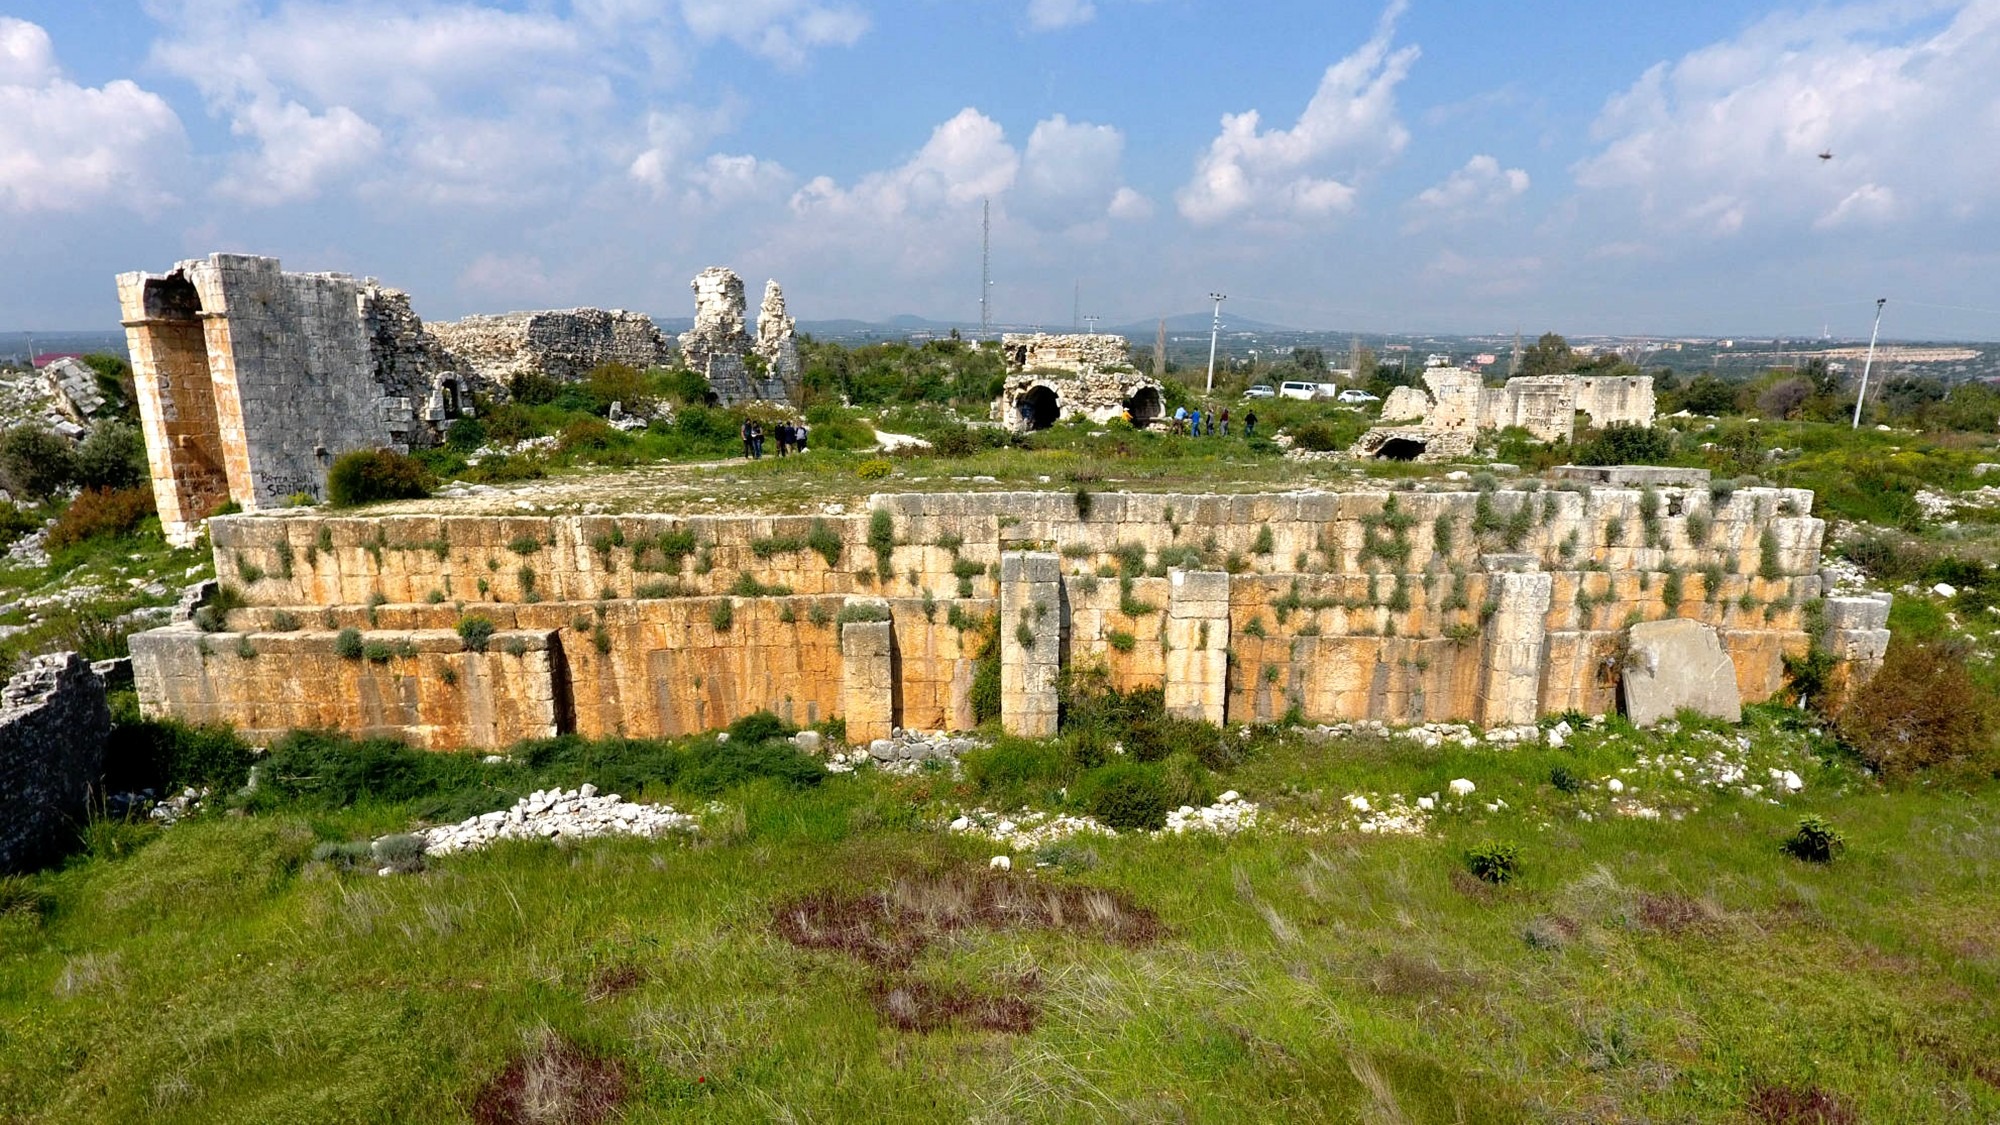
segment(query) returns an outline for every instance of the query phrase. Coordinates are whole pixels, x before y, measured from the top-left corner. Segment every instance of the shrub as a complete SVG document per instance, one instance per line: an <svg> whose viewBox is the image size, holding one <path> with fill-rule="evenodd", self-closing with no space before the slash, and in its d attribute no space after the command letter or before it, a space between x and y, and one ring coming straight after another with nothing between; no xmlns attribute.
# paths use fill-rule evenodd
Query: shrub
<svg viewBox="0 0 2000 1125"><path fill-rule="evenodd" d="M949 425L933 431L928 435L935 456L946 458L962 458L971 456L978 452L980 447L979 439L970 428L963 425Z"/></svg>
<svg viewBox="0 0 2000 1125"><path fill-rule="evenodd" d="M339 631L334 641L333 650L336 655L344 659L356 660L363 657L366 647L357 628L347 627Z"/></svg>
<svg viewBox="0 0 2000 1125"><path fill-rule="evenodd" d="M1094 816L1106 825L1119 830L1155 830L1164 826L1167 812L1173 807L1161 767L1135 762L1113 762L1090 771L1079 779L1077 786L1083 806Z"/></svg>
<svg viewBox="0 0 2000 1125"><path fill-rule="evenodd" d="M895 545L895 530L893 518L889 510L878 508L872 511L867 536L869 545L876 558L878 576L886 581L893 573L893 553Z"/></svg>
<svg viewBox="0 0 2000 1125"><path fill-rule="evenodd" d="M1487 841L1471 847L1465 854L1464 859L1467 869L1480 880L1495 884L1504 884L1518 876L1520 863L1519 848L1516 844Z"/></svg>
<svg viewBox="0 0 2000 1125"><path fill-rule="evenodd" d="M449 449L462 453L471 453L486 443L488 435L487 427L480 419L468 417L463 417L454 421L448 429L445 443Z"/></svg>
<svg viewBox="0 0 2000 1125"><path fill-rule="evenodd" d="M844 603L834 619L838 624L882 622L892 620L888 606L880 602L866 601L857 601Z"/></svg>
<svg viewBox="0 0 2000 1125"><path fill-rule="evenodd" d="M228 614L247 605L241 590L232 584L218 584L217 589L202 606L197 609L193 617L194 624L203 632L220 632L226 627Z"/></svg>
<svg viewBox="0 0 2000 1125"><path fill-rule="evenodd" d="M624 439L622 433L595 416L577 419L567 424L558 436L556 447L561 452L592 452L606 450Z"/></svg>
<svg viewBox="0 0 2000 1125"><path fill-rule="evenodd" d="M889 477L893 471L893 465L887 458L870 458L862 462L856 468L856 475L862 480L877 480Z"/></svg>
<svg viewBox="0 0 2000 1125"><path fill-rule="evenodd" d="M490 619L483 616L474 615L461 618L456 628L465 649L472 652L485 652L496 629L495 623Z"/></svg>
<svg viewBox="0 0 2000 1125"><path fill-rule="evenodd" d="M1989 696L1970 675L1963 648L1949 642L1909 642L1894 640L1879 671L1842 711L1838 719L1839 732L1865 763L1885 776L1904 779L1922 770L1940 769L1986 776L2000 771L2000 753L1995 746L1995 712Z"/></svg>
<svg viewBox="0 0 2000 1125"><path fill-rule="evenodd" d="M0 482L16 496L39 500L45 499L74 480L77 472L76 450L68 440L38 425L30 423L13 427L0 436Z"/></svg>
<svg viewBox="0 0 2000 1125"><path fill-rule="evenodd" d="M717 600L711 610L710 618L712 628L717 632L729 632L733 627L733 602L727 598Z"/></svg>
<svg viewBox="0 0 2000 1125"><path fill-rule="evenodd" d="M797 730L767 710L759 710L739 718L729 725L728 730L732 743L751 745L776 739L787 738Z"/></svg>
<svg viewBox="0 0 2000 1125"><path fill-rule="evenodd" d="M1582 781L1571 769L1563 765L1558 765L1552 768L1550 775L1550 784L1559 791L1568 794L1573 794L1582 790Z"/></svg>
<svg viewBox="0 0 2000 1125"><path fill-rule="evenodd" d="M1290 430L1296 448L1314 452L1331 452L1340 449L1339 437L1327 422L1315 419L1295 426Z"/></svg>
<svg viewBox="0 0 2000 1125"><path fill-rule="evenodd" d="M1824 864L1830 863L1837 853L1846 847L1844 837L1821 817L1814 815L1801 819L1792 834L1781 843L1781 850L1802 861Z"/></svg>
<svg viewBox="0 0 2000 1125"><path fill-rule="evenodd" d="M1596 466L1630 464L1657 464L1666 462L1672 456L1672 438L1669 430L1628 423L1615 423L1603 430L1589 432L1575 447L1572 459L1575 464Z"/></svg>
<svg viewBox="0 0 2000 1125"><path fill-rule="evenodd" d="M429 495L429 474L421 462L407 455L388 449L351 451L336 458L329 471L327 485L329 501L335 507L347 507L387 500L422 498Z"/></svg>
<svg viewBox="0 0 2000 1125"><path fill-rule="evenodd" d="M86 488L119 489L135 488L147 483L149 473L143 439L137 427L115 420L108 420L98 424L77 449L75 456L75 481Z"/></svg>
<svg viewBox="0 0 2000 1125"><path fill-rule="evenodd" d="M151 488L134 488L119 489L91 488L81 492L63 512L49 532L48 548L58 550L93 539L128 535L147 517L154 513L154 499Z"/></svg>
<svg viewBox="0 0 2000 1125"><path fill-rule="evenodd" d="M967 751L960 760L967 780L984 794L1013 796L1025 787L1038 784L1057 785L1067 780L1073 771L1073 763L1059 743L1001 738L993 746Z"/></svg>

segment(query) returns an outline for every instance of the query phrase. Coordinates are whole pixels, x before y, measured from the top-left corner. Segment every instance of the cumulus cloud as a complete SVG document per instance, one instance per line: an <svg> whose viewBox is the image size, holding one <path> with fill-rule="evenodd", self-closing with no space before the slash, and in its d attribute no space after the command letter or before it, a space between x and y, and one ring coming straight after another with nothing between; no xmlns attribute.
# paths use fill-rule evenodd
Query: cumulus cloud
<svg viewBox="0 0 2000 1125"><path fill-rule="evenodd" d="M1943 9L1868 4L1767 18L1738 35L1653 67L1605 105L1594 130L1600 149L1575 167L1576 182L1594 197L1637 209L1657 229L1725 237L1751 229L1830 227L1921 217L1962 217L2000 202L2000 127L1992 76L2000 67L2000 1L1962 0Z"/></svg>
<svg viewBox="0 0 2000 1125"><path fill-rule="evenodd" d="M826 175L812 179L790 201L794 213L863 214L884 218L935 212L950 206L974 203L1013 187L1021 157L1005 139L1002 126L970 106L934 129L930 139L911 159L894 168L866 175L851 188L842 188Z"/></svg>
<svg viewBox="0 0 2000 1125"><path fill-rule="evenodd" d="M1088 22L1095 18L1096 10L1091 0L1030 0L1027 10L1027 17L1030 27L1036 30L1055 30Z"/></svg>
<svg viewBox="0 0 2000 1125"><path fill-rule="evenodd" d="M1208 224L1234 218L1318 220L1353 209L1358 177L1401 152L1410 138L1398 115L1394 94L1420 53L1415 46L1395 47L1392 36L1406 0L1396 0L1382 15L1370 40L1326 70L1315 94L1290 129L1263 129L1259 110L1224 115L1220 132L1198 163L1195 175L1176 195L1180 213L1195 223Z"/></svg>
<svg viewBox="0 0 2000 1125"><path fill-rule="evenodd" d="M233 170L218 186L224 193L249 203L268 205L313 197L325 181L358 168L375 157L382 145L381 131L345 106L336 106L318 115L296 102L257 101L245 106L235 121L232 131L258 139L258 151L238 157Z"/></svg>
<svg viewBox="0 0 2000 1125"><path fill-rule="evenodd" d="M1531 179L1523 168L1503 169L1499 161L1491 155L1476 155L1443 181L1419 193L1410 203L1411 216L1410 229L1436 224L1450 224L1492 214L1527 191Z"/></svg>
<svg viewBox="0 0 2000 1125"><path fill-rule="evenodd" d="M1044 226L1062 228L1103 218L1122 189L1120 175L1124 144L1123 134L1115 127L1068 121L1062 114L1037 123L1024 150L1015 198L1009 202L1013 212Z"/></svg>
<svg viewBox="0 0 2000 1125"><path fill-rule="evenodd" d="M40 25L0 16L0 207L13 212L76 211L109 201L147 210L168 202L171 194L162 186L184 155L186 139L179 118L164 100L128 80L114 80L100 87L84 87L64 77L48 34Z"/></svg>

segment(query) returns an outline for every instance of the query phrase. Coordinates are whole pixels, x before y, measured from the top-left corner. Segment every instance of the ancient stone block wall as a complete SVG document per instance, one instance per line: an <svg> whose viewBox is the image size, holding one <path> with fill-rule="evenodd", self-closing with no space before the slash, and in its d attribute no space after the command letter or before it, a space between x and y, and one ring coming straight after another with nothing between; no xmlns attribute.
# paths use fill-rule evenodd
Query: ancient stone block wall
<svg viewBox="0 0 2000 1125"><path fill-rule="evenodd" d="M517 375L534 374L565 382L577 381L600 364L617 362L642 370L668 363L673 347L649 317L635 312L581 308L473 316L454 322L431 325L428 330L468 380L467 390L475 386L485 392L503 391Z"/></svg>
<svg viewBox="0 0 2000 1125"><path fill-rule="evenodd" d="M66 835L84 822L90 793L102 775L103 756L110 723L103 683L88 661L71 652L35 658L0 691L0 874L27 869L54 857Z"/></svg>
<svg viewBox="0 0 2000 1125"><path fill-rule="evenodd" d="M972 687L982 652L999 661L1004 720L1015 730L1046 731L1054 721L1060 669L1098 663L1115 685L1162 688L1173 711L1223 721L1305 718L1524 722L1544 713L1615 708L1625 630L1635 621L1687 618L1715 628L1745 700L1763 700L1781 687L1783 657L1804 650L1819 597L1820 523L1804 490L1569 484L1560 488L1241 495L1094 494L1086 515L1070 493L911 494L875 496L870 508L890 514L897 543L880 554L869 544L869 516L334 516L312 513L220 518L213 526L218 577L243 589L251 605L231 615L228 633L202 635L186 624L133 640L140 694L153 713L228 719L265 731L296 721L401 732L424 745L489 744L547 729L640 736L706 730L763 707L802 723L838 716L869 732L888 725L959 729L973 725ZM459 621L475 614L526 644L523 664L468 670L454 649ZM1857 668L1879 659L1875 615L1843 610L1824 639ZM381 661L332 656L338 629L359 628ZM461 698L473 683L493 686L487 704ZM294 644L307 660L265 659ZM843 607L875 606L842 625Z"/></svg>
<svg viewBox="0 0 2000 1125"><path fill-rule="evenodd" d="M219 254L180 263L168 274L127 273L117 279L159 512L169 539L179 544L193 541L203 517L226 498L250 512L285 505L294 493L322 496L326 469L344 451L385 446L403 448L435 440L435 429L424 411L441 364L403 294L343 275L285 273L276 258Z"/></svg>
<svg viewBox="0 0 2000 1125"><path fill-rule="evenodd" d="M1050 370L1077 373L1090 369L1130 366L1129 343L1123 336L1098 333L1077 334L1009 333L1002 337L1003 355L1008 371Z"/></svg>
<svg viewBox="0 0 2000 1125"><path fill-rule="evenodd" d="M1588 415L1593 427L1603 428L1616 424L1651 426L1656 413L1655 390L1651 376L1584 376L1577 379L1576 409Z"/></svg>
<svg viewBox="0 0 2000 1125"><path fill-rule="evenodd" d="M1425 390L1402 386L1392 391L1381 412L1382 425L1372 429L1349 451L1358 457L1403 456L1390 442L1422 450L1416 459L1435 461L1464 455L1471 447L1474 431L1519 427L1541 442L1567 442L1574 436L1576 412L1585 412L1592 426L1603 427L1618 423L1651 426L1654 415L1654 394L1651 376L1578 376L1573 374L1511 378L1503 387L1485 387L1476 373L1456 368L1435 368L1424 371Z"/></svg>
<svg viewBox="0 0 2000 1125"><path fill-rule="evenodd" d="M768 340L760 322L759 336L754 342L746 330L746 301L743 280L725 267L709 267L690 282L697 298L694 328L678 337L685 366L705 376L713 393L724 405L747 401L788 401L792 390L785 381L789 373L782 369L791 336L790 318L785 315L781 291L774 294L775 284L767 288L764 316L775 316ZM791 359L796 363L796 350L790 350Z"/></svg>

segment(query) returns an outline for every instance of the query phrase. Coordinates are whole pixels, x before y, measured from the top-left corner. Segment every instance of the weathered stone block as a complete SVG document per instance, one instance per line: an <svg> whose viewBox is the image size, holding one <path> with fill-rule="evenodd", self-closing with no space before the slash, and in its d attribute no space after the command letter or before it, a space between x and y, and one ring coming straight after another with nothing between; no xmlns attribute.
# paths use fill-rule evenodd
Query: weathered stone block
<svg viewBox="0 0 2000 1125"><path fill-rule="evenodd" d="M1646 726L1671 717L1683 708L1733 723L1741 720L1741 704L1736 669L1713 627L1683 618L1637 624L1629 630L1628 655L1623 671L1622 693L1627 715L1636 724Z"/></svg>

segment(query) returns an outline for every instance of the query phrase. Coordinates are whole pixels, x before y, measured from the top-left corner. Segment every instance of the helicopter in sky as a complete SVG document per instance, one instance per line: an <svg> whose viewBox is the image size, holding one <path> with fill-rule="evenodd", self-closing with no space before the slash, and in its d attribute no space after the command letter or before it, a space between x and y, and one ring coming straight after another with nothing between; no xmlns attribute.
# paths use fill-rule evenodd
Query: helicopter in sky
<svg viewBox="0 0 2000 1125"><path fill-rule="evenodd" d="M1835 154L1830 150L1824 150L1818 154L1818 158L1823 162L1831 161Z"/></svg>

